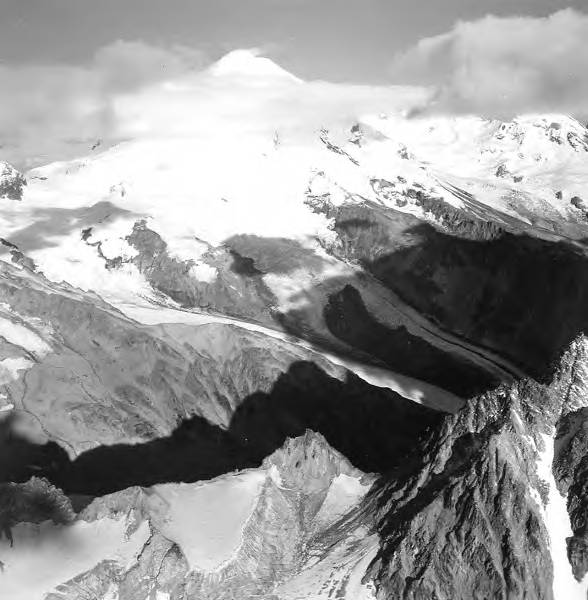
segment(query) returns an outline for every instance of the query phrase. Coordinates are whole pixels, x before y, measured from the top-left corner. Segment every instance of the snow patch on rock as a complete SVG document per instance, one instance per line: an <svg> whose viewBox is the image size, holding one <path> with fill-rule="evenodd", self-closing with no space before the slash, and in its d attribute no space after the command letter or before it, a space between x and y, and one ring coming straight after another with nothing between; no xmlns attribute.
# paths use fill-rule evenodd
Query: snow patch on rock
<svg viewBox="0 0 588 600"><path fill-rule="evenodd" d="M326 497L315 519L318 524L325 525L334 522L349 512L353 507L358 506L361 501L370 489L372 482L366 483L362 483L360 478L341 473L332 482Z"/></svg>
<svg viewBox="0 0 588 600"><path fill-rule="evenodd" d="M32 367L34 363L31 361L23 357L18 357L16 358L6 358L0 361L0 385L3 385L15 380L19 377L21 371L25 371Z"/></svg>
<svg viewBox="0 0 588 600"><path fill-rule="evenodd" d="M214 267L203 262L195 264L191 267L190 272L192 276L196 279L201 282L210 283L214 282L218 275L218 270Z"/></svg>

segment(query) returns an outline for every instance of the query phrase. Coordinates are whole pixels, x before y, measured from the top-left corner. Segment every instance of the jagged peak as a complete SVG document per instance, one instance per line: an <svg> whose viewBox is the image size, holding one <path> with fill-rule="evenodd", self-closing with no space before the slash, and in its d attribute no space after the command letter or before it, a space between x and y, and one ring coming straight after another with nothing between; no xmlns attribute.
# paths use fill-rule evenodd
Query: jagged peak
<svg viewBox="0 0 588 600"><path fill-rule="evenodd" d="M563 417L588 405L588 337L584 334L579 334L568 346L562 355L550 384L542 384L530 378L510 384L504 384L495 389L470 400L461 411L447 420L440 436L441 446L447 440L466 434L478 435L485 431L490 431L494 434L516 430L519 434L528 435L534 438L541 434L551 434Z"/></svg>
<svg viewBox="0 0 588 600"><path fill-rule="evenodd" d="M588 406L588 337L582 332L571 343L563 354L556 372L552 386L557 395L562 398L561 416L582 408Z"/></svg>
<svg viewBox="0 0 588 600"><path fill-rule="evenodd" d="M566 354L570 353L578 358L582 358L588 360L588 336L582 332L575 337L573 341L569 344L568 348L564 354L564 357L562 357L562 362L564 361Z"/></svg>
<svg viewBox="0 0 588 600"><path fill-rule="evenodd" d="M0 161L0 199L5 198L13 200L21 200L23 193L23 187L27 185L26 179L20 172L7 162Z"/></svg>
<svg viewBox="0 0 588 600"><path fill-rule="evenodd" d="M359 477L365 475L353 466L342 454L335 450L321 434L307 429L304 434L298 437L287 439L283 446L264 460L263 466L268 469L277 468L282 483L288 487L310 489L327 488L334 478L341 474Z"/></svg>

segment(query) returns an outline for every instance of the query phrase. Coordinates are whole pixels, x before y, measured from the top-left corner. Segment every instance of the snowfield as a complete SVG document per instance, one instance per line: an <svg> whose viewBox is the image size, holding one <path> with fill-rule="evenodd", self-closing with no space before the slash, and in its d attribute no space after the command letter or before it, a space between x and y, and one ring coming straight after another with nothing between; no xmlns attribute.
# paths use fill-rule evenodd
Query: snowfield
<svg viewBox="0 0 588 600"><path fill-rule="evenodd" d="M18 524L12 531L14 543L12 548L7 540L0 537L0 592L3 598L14 600L41 600L58 585L92 568L102 561L111 560L126 568L130 568L149 537L149 528L146 522L142 523L136 532L130 536L126 535L127 523L125 518L117 519L103 519L90 523L79 521L71 525L57 525L47 522L37 525L24 523ZM80 590L81 598L84 590Z"/></svg>
<svg viewBox="0 0 588 600"><path fill-rule="evenodd" d="M162 533L179 545L192 570L211 572L220 569L234 558L242 543L243 528L254 509L266 477L264 472L250 471L199 484L179 484L157 485L153 489L168 505L169 509L163 521L158 524Z"/></svg>
<svg viewBox="0 0 588 600"><path fill-rule="evenodd" d="M330 524L350 511L360 503L361 499L365 497L371 486L371 483L362 483L360 478L351 476L341 473L333 480L327 495L320 509L315 518L316 522L323 526Z"/></svg>

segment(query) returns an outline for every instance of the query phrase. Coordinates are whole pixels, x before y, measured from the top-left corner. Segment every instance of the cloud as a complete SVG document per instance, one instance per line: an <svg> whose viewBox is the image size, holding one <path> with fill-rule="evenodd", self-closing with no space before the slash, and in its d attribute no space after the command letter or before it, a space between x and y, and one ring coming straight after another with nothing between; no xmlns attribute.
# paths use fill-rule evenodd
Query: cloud
<svg viewBox="0 0 588 600"><path fill-rule="evenodd" d="M566 9L544 18L521 17L501 18L489 16L477 21L457 23L450 32L423 40L394 58L391 70L393 86L358 85L301 80L290 75L252 49L234 52L213 65L199 49L182 46L156 46L138 41L120 41L99 49L86 65L13 65L0 62L0 157L24 167L85 154L98 138L111 143L131 137L180 135L217 136L270 135L279 130L281 137L296 137L347 122L364 114L411 107L446 112L467 112L507 118L520 113L549 111L570 113L580 117L588 116L588 15ZM425 86L415 90L408 85Z"/></svg>
<svg viewBox="0 0 588 600"><path fill-rule="evenodd" d="M414 103L416 97L420 102L421 91L402 87L343 84L320 81L304 81L287 72L270 60L257 55L258 50L239 50L230 53L208 68L145 88L140 92L120 97L115 104L117 135L122 138L144 136L168 136L172 135L221 137L232 136L235 140L245 135L258 135L270 138L277 130L283 139L299 139L309 136L316 137L316 131L324 127L337 127L364 114L394 110Z"/></svg>
<svg viewBox="0 0 588 600"><path fill-rule="evenodd" d="M584 116L588 115L588 16L568 8L544 18L522 17L501 18L490 16L471 22L458 22L452 30L444 34L422 40L414 46L394 58L391 70L394 81L432 86L436 89L434 109L439 111L464 112L503 117L528 112L554 111Z"/></svg>
<svg viewBox="0 0 588 600"><path fill-rule="evenodd" d="M85 154L97 138L111 143L124 139L142 137L195 136L228 139L227 144L246 135L272 137L277 130L281 139L315 135L317 130L357 118L362 114L388 111L421 101L422 91L388 86L369 86L300 80L260 54L261 50L240 50L232 52L217 62L208 65L199 50L183 47L163 48L136 42L118 42L97 51L91 63L83 67L63 66L0 66L0 78L4 92L0 97L0 145L4 143L0 157L27 166Z"/></svg>
<svg viewBox="0 0 588 600"><path fill-rule="evenodd" d="M0 156L20 164L32 164L78 152L80 147L86 147L89 141L108 135L115 126L116 117L112 109L118 95L137 92L145 87L203 66L205 57L198 50L177 46L167 48L150 46L141 42L118 41L97 51L90 64L82 66L60 65L20 65L0 64Z"/></svg>
<svg viewBox="0 0 588 600"><path fill-rule="evenodd" d="M147 84L172 78L180 74L201 68L206 64L206 58L203 52L196 49L178 45L167 48L154 46L138 41L119 41L102 48L97 51L94 58L94 67L107 89L114 91L133 90Z"/></svg>

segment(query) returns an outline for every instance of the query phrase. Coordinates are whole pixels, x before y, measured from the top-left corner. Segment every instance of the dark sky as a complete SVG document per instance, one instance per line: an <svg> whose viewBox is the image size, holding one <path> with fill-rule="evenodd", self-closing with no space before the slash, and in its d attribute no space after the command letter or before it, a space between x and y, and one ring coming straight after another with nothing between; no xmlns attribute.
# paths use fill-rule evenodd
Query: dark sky
<svg viewBox="0 0 588 600"><path fill-rule="evenodd" d="M422 38L446 31L458 20L472 20L488 14L543 16L565 7L585 8L587 0L261 0L0 0L0 60L5 63L83 63L89 60L96 49L119 39L138 40L158 44L182 44L203 49L213 60L228 50L243 47L260 47L284 67L304 78L321 78L338 81L383 82L392 55Z"/></svg>

